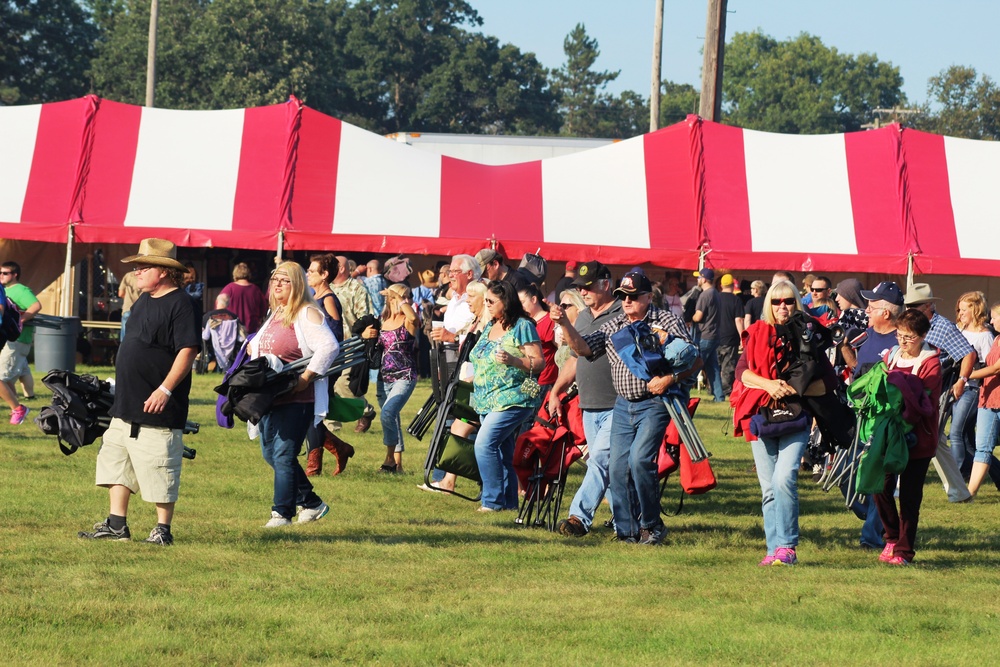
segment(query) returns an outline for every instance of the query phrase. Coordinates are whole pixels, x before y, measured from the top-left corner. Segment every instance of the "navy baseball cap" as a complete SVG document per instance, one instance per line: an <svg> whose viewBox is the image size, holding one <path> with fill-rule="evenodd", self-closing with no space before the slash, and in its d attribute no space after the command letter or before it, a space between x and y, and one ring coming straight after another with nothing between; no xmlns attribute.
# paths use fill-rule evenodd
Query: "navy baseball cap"
<svg viewBox="0 0 1000 667"><path fill-rule="evenodd" d="M693 272L695 277L700 277L710 282L714 282L714 271L709 268L704 268L699 271Z"/></svg>
<svg viewBox="0 0 1000 667"><path fill-rule="evenodd" d="M898 306L904 306L904 297L903 293L895 282L889 281L882 281L872 290L861 290L861 296L869 301L874 301L883 300Z"/></svg>
<svg viewBox="0 0 1000 667"><path fill-rule="evenodd" d="M624 276L619 287L613 291L616 296L635 296L648 293L652 291L652 285L645 273L641 271L631 271Z"/></svg>

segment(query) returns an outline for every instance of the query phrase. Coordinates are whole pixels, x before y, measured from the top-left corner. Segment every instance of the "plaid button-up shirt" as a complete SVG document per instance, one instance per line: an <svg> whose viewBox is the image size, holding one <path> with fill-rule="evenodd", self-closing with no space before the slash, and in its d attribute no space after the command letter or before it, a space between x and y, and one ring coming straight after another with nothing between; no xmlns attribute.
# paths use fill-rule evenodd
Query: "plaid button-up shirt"
<svg viewBox="0 0 1000 667"><path fill-rule="evenodd" d="M973 351L972 346L958 328L949 320L935 312L930 321L930 328L925 338L927 343L940 349L943 355L950 358L958 365L963 358Z"/></svg>
<svg viewBox="0 0 1000 667"><path fill-rule="evenodd" d="M591 359L606 353L611 365L612 380L616 392L625 399L631 401L645 400L654 396L649 390L646 382L631 373L610 342L611 335L631 324L626 314L621 315L602 326L598 331L582 336L591 350ZM674 336L690 342L690 338L682 320L672 313L650 305L644 320L652 328L660 328Z"/></svg>

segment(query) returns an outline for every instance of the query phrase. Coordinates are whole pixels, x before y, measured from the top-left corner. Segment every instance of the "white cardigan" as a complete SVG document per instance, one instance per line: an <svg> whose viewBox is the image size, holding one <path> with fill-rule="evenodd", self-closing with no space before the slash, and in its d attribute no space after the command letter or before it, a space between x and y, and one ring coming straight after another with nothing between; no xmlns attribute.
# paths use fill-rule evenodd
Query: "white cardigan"
<svg viewBox="0 0 1000 667"><path fill-rule="evenodd" d="M327 325L322 313L313 306L307 306L299 311L293 326L298 345L304 357L312 357L306 369L320 376L327 371L339 354L339 344ZM316 423L326 416L329 406L329 397L328 380L324 377L314 382L314 414ZM251 359L261 356L259 345L262 332L272 323L273 312L262 325L257 334L250 342L249 351ZM319 324L309 321L307 312L311 308L315 309L320 318Z"/></svg>

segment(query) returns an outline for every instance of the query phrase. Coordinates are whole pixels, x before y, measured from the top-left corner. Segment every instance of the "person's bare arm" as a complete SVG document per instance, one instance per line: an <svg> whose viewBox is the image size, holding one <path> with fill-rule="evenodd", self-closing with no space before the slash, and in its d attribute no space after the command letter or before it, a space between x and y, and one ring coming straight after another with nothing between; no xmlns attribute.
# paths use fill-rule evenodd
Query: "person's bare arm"
<svg viewBox="0 0 1000 667"><path fill-rule="evenodd" d="M144 403L144 412L155 414L162 413L165 406L171 396L161 390L164 389L171 393L191 371L193 362L198 352L197 347L187 347L178 351L170 370L158 388L153 391Z"/></svg>

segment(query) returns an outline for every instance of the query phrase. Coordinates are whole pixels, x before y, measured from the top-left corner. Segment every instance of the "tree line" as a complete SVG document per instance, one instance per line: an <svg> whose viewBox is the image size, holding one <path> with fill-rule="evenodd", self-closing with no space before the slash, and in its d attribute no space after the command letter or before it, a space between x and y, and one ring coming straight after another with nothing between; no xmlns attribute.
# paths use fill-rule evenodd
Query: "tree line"
<svg viewBox="0 0 1000 667"><path fill-rule="evenodd" d="M378 133L403 131L625 138L645 133L649 123L649 99L631 89L615 95L606 89L621 72L597 70L600 47L580 23L564 38L564 64L548 70L531 53L482 33L480 15L465 0L170 0L159 5L156 105L180 109L236 108L281 103L293 94L315 109ZM150 0L0 0L0 104L25 104L67 99L90 93L136 105L144 102ZM914 108L903 93L900 69L869 54L845 54L807 33L781 41L757 31L733 34L726 46L723 89L723 122L757 130L788 133L833 133L861 130L876 121L876 109ZM990 77L970 67L950 66L928 82L928 98L906 122L923 130L979 139L1000 139L1000 90ZM660 126L672 124L697 111L700 93L694 86L663 80Z"/></svg>

